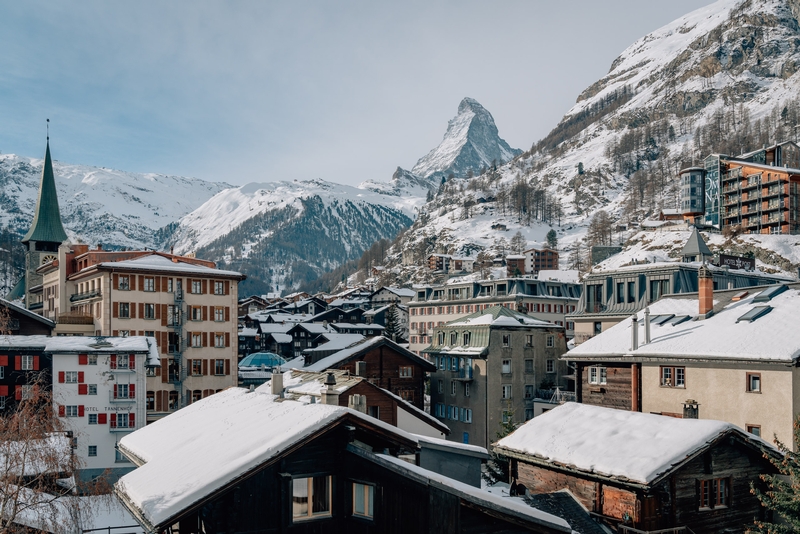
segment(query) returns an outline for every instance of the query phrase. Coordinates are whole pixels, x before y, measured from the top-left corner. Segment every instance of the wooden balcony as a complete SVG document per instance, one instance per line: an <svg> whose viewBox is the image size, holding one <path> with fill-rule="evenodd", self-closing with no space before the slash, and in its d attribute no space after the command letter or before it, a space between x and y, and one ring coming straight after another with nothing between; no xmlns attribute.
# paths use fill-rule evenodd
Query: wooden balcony
<svg viewBox="0 0 800 534"><path fill-rule="evenodd" d="M60 324L87 325L94 325L94 319L92 315L88 314L81 313L75 312L66 312L58 315L56 322Z"/></svg>

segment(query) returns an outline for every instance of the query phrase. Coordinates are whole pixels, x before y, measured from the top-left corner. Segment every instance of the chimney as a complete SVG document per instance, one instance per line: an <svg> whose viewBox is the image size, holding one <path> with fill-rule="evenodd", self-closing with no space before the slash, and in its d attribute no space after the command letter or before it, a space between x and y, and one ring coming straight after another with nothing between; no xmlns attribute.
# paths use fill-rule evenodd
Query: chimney
<svg viewBox="0 0 800 534"><path fill-rule="evenodd" d="M651 340L650 323L650 316L649 307L646 307L644 311L644 344L649 344Z"/></svg>
<svg viewBox="0 0 800 534"><path fill-rule="evenodd" d="M325 404L339 406L339 393L335 390L336 380L333 373L329 372L325 381L324 386L321 391L322 403Z"/></svg>
<svg viewBox="0 0 800 534"><path fill-rule="evenodd" d="M698 272L699 298L699 314L703 319L713 311L713 277L709 269L703 264Z"/></svg>
<svg viewBox="0 0 800 534"><path fill-rule="evenodd" d="M631 346L630 350L634 351L638 349L638 318L636 314L634 314L631 319Z"/></svg>
<svg viewBox="0 0 800 534"><path fill-rule="evenodd" d="M357 361L356 364L355 374L359 377L366 377L366 362L364 361Z"/></svg>
<svg viewBox="0 0 800 534"><path fill-rule="evenodd" d="M684 402L683 409L683 419L699 419L699 403L693 399L689 399Z"/></svg>
<svg viewBox="0 0 800 534"><path fill-rule="evenodd" d="M283 375L279 367L274 367L272 371L271 382L272 386L272 393L282 398L284 397Z"/></svg>
<svg viewBox="0 0 800 534"><path fill-rule="evenodd" d="M367 414L367 409L366 396L364 395L355 394L350 396L348 400L348 407L355 410Z"/></svg>

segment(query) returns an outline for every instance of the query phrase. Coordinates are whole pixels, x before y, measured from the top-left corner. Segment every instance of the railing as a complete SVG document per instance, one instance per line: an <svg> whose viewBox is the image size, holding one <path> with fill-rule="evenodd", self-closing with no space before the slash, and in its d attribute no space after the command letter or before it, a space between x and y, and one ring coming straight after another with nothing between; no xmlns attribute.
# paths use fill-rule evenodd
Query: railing
<svg viewBox="0 0 800 534"><path fill-rule="evenodd" d="M454 378L458 380L468 381L473 379L473 369L471 365L459 369L455 377Z"/></svg>
<svg viewBox="0 0 800 534"><path fill-rule="evenodd" d="M588 303L586 307L586 312L589 313L594 313L603 312L607 310L607 306L603 304L597 303Z"/></svg>
<svg viewBox="0 0 800 534"><path fill-rule="evenodd" d="M643 530L620 524L618 527L620 534L682 534L687 533L694 534L689 527L684 526L655 530Z"/></svg>
<svg viewBox="0 0 800 534"><path fill-rule="evenodd" d="M101 290L97 289L86 292L82 293L77 293L70 296L70 301L73 302L93 298L102 296Z"/></svg>
<svg viewBox="0 0 800 534"><path fill-rule="evenodd" d="M94 325L94 318L92 315L88 314L73 312L66 312L58 315L56 322L60 324L89 325Z"/></svg>
<svg viewBox="0 0 800 534"><path fill-rule="evenodd" d="M136 398L126 397L115 397L113 391L109 391L109 402L113 403L136 402Z"/></svg>

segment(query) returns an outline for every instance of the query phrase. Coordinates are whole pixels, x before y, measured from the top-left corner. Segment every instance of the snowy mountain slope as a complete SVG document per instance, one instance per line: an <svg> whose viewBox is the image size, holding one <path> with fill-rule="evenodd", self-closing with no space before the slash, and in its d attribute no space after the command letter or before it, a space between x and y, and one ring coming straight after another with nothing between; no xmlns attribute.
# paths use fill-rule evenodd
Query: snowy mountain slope
<svg viewBox="0 0 800 534"><path fill-rule="evenodd" d="M140 174L87 166L67 164L54 161L54 173L63 223L71 239L122 247L143 247L160 248L157 233L161 228L177 221L229 185L195 179L155 174ZM9 226L20 233L27 230L34 215L43 160L7 154L2 154L0 161L0 226Z"/></svg>

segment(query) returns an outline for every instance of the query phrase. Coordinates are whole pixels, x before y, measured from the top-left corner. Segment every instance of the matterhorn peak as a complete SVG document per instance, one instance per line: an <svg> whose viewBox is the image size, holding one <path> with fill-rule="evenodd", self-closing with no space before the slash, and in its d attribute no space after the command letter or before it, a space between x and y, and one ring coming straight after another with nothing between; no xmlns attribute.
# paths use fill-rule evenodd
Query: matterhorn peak
<svg viewBox="0 0 800 534"><path fill-rule="evenodd" d="M470 172L478 174L480 170L494 164L499 165L508 161L522 151L513 149L500 137L492 115L478 102L474 99L467 97L460 102L457 115L449 121L447 130L441 144L418 161L411 171L414 175L429 179L435 179L452 175L463 178Z"/></svg>

